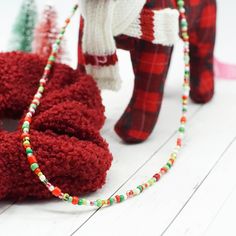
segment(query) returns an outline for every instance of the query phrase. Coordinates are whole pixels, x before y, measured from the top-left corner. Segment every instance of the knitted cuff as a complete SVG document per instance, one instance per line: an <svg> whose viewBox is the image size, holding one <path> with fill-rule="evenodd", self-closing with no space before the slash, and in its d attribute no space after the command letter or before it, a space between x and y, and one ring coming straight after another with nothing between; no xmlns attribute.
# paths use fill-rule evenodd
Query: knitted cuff
<svg viewBox="0 0 236 236"><path fill-rule="evenodd" d="M155 44L160 44L168 46L175 44L178 38L179 28L179 15L178 11L174 9L152 10L143 9L140 15L135 20L127 29L124 33L125 35L145 40L151 42Z"/></svg>
<svg viewBox="0 0 236 236"><path fill-rule="evenodd" d="M116 54L116 48L115 41L113 37L112 28L112 24L114 9L116 2L114 1L101 0L97 1L91 0L85 0L87 2L81 1L82 7L82 14L84 15L85 21L84 33L82 45L85 56L86 68L87 73L92 75L97 82L99 87L102 89L109 89L118 90L120 86L120 80L118 64L118 60Z"/></svg>

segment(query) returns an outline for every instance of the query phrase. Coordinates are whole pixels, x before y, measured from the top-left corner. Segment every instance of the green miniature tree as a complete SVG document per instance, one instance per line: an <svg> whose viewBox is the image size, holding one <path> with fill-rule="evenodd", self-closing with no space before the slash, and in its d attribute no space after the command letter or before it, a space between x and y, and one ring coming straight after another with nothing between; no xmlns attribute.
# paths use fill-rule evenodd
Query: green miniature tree
<svg viewBox="0 0 236 236"><path fill-rule="evenodd" d="M37 9L36 7L35 0L24 0L21 7L20 11L15 24L13 28L12 37L10 41L10 50L15 50L20 51L31 52L32 50L32 45L34 30L37 18Z"/></svg>

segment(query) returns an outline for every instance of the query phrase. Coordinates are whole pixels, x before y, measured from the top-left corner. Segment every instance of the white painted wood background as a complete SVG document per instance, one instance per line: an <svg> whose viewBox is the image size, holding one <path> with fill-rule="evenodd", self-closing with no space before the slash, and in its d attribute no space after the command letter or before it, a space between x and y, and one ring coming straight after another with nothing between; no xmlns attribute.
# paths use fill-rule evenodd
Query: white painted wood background
<svg viewBox="0 0 236 236"><path fill-rule="evenodd" d="M204 106L191 103L189 113L190 119L185 144L180 157L173 168L158 184L146 191L143 195L111 208L98 209L71 206L56 200L48 201L0 202L0 236L32 236L53 235L61 236L78 235L82 236L99 235L164 235L177 236L188 235L192 236L207 235L222 236L236 236L234 221L236 214L236 155L236 81L217 80L216 87L216 95L212 102ZM104 103L107 109L106 114L108 118L101 134L107 139L114 157L112 166L108 173L107 182L103 189L87 196L92 199L103 196L108 197L116 193L122 193L149 178L166 162L174 144L180 113L180 105L181 83L183 68L181 57L182 45L180 41L175 49L165 93L165 97L159 120L153 134L147 142L137 145L124 145L113 132L113 125L122 113L131 95L133 79L128 53L120 52L121 73L124 80L123 88L119 93L103 92ZM230 62L236 62L234 51L236 47L228 48L229 42L233 42L232 37L236 38L236 31L230 31L232 38L226 37L229 32L227 26L233 14L229 14L236 6L234 0L219 1L219 25L226 34L219 33L217 43L216 53ZM76 24L73 23L68 34L68 39L72 60L72 67L76 62L73 48L76 41ZM9 34L8 20L0 23L0 49L6 48L7 37L1 37ZM20 5L15 0L0 2L0 12L4 13L4 8L10 8L11 4ZM10 25L17 10L17 6L8 17ZM60 0L57 4L65 9L65 3ZM59 10L62 16L66 15L66 11ZM39 5L43 5L42 0Z"/></svg>

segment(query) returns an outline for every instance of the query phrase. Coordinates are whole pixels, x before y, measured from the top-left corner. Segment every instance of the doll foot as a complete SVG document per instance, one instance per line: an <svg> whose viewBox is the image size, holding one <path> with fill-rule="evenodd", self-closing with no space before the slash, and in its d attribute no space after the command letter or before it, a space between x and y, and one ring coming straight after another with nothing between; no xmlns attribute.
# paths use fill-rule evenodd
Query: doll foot
<svg viewBox="0 0 236 236"><path fill-rule="evenodd" d="M148 106L149 101L145 101L144 105L140 107L144 107L148 108L146 110L138 109L137 104L134 104L135 108L133 108L129 106L116 124L114 128L117 134L124 142L129 143L140 143L145 141L150 135L157 121L158 115L159 115L160 105L161 103L159 99L158 105L152 101L152 106ZM150 111L151 107L155 107L155 113L154 110Z"/></svg>
<svg viewBox="0 0 236 236"><path fill-rule="evenodd" d="M196 103L203 104L208 102L213 98L214 92L214 77L213 72L204 71L200 76L200 79L191 79L191 84L190 82L191 87L190 94L191 99ZM194 73L191 75L194 76Z"/></svg>

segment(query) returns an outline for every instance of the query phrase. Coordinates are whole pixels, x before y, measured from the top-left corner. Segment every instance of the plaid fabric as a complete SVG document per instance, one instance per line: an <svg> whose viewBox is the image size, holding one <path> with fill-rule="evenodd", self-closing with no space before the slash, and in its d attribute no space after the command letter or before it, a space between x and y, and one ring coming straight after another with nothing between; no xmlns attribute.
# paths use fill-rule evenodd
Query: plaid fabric
<svg viewBox="0 0 236 236"><path fill-rule="evenodd" d="M82 72L84 73L86 72L85 65L85 58L83 54L82 46L83 30L84 25L84 21L82 17L80 17L80 20L79 35L78 52L78 62L77 69Z"/></svg>
<svg viewBox="0 0 236 236"><path fill-rule="evenodd" d="M143 40L139 40L122 35L116 38L118 47L130 51L135 77L135 84L132 98L124 113L115 126L115 130L120 137L126 142L135 143L145 141L152 131L157 121L162 102L164 86L171 58L172 48L159 45L154 45ZM195 102L204 103L208 101L212 98L214 91L213 55L215 40L216 10L216 4L215 0L185 0L186 10L189 23L191 67L191 97ZM169 7L176 8L176 0L148 0L144 8L158 10Z"/></svg>
<svg viewBox="0 0 236 236"><path fill-rule="evenodd" d="M172 51L172 47L167 47L146 42L142 40L131 40L130 44L134 47L131 52L131 56L135 78L134 92L131 100L127 108L120 119L115 126L115 130L120 137L126 142L135 143L143 141L148 138L156 123L159 113L161 107L164 87L164 85L168 70ZM117 42L119 46L123 41L127 42L123 35L122 38L117 38Z"/></svg>

